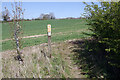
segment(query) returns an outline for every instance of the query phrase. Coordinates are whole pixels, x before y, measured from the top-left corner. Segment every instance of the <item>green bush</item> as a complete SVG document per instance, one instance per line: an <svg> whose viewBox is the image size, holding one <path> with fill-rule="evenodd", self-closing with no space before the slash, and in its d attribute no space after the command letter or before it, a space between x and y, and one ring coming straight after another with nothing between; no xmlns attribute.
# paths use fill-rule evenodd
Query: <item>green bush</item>
<svg viewBox="0 0 120 80"><path fill-rule="evenodd" d="M88 23L88 25L92 26L90 28L90 30L94 33L90 34L90 35L96 39L100 44L105 45L103 46L105 51L103 54L105 54L107 59L108 59L108 63L114 68L120 69L120 1L118 2L103 2L99 3L102 5L94 4L92 1L91 5L87 5L89 4L85 3L86 4L85 11L86 11L85 15L87 19ZM116 71L114 72L120 72L118 71L114 70Z"/></svg>

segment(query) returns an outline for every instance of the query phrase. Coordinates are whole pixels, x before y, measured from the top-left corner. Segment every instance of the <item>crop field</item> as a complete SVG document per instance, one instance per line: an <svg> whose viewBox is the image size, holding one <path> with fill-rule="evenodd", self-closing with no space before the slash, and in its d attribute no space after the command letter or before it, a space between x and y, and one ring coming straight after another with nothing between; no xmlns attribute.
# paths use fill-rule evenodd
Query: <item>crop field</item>
<svg viewBox="0 0 120 80"><path fill-rule="evenodd" d="M52 28L52 42L56 42L68 40L74 39L78 39L88 37L87 35L83 34L83 32L91 33L90 32L88 29L89 26L85 24L87 24L86 20L82 19L65 19L61 20L38 20L28 21L24 21L23 24L24 26L22 27L23 31L23 35L21 36L25 37L34 36L30 38L23 38L22 40L23 44L22 47L24 47L36 45L43 43L47 43L47 24L51 24ZM2 45L2 49L3 51L8 50L14 49L13 48L12 42L11 40L7 40L5 39L10 39L10 28L9 23L3 23L2 26L2 41L3 39ZM36 35L42 35L38 37L33 37Z"/></svg>

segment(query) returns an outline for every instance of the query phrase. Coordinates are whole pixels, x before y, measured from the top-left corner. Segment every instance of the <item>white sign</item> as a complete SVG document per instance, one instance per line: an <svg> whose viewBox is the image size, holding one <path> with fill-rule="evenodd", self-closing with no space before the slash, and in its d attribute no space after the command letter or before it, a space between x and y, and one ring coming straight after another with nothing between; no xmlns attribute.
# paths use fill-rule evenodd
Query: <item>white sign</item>
<svg viewBox="0 0 120 80"><path fill-rule="evenodd" d="M51 36L51 25L49 23L47 26L48 32L48 36Z"/></svg>

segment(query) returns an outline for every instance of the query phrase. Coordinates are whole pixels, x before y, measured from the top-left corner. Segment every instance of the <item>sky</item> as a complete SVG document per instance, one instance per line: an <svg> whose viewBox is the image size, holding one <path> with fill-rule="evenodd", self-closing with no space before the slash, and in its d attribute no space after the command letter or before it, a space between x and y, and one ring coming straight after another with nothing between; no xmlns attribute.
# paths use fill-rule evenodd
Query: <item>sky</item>
<svg viewBox="0 0 120 80"><path fill-rule="evenodd" d="M82 2L23 2L23 7L25 10L24 14L24 18L27 19L37 18L39 17L41 13L45 14L52 13L50 12L54 13L55 17L58 18L74 17L77 18L77 17L81 17L84 12L84 10L85 4ZM2 11L4 11L4 7L6 6L10 12L11 14L12 9L11 2L3 2L2 5Z"/></svg>

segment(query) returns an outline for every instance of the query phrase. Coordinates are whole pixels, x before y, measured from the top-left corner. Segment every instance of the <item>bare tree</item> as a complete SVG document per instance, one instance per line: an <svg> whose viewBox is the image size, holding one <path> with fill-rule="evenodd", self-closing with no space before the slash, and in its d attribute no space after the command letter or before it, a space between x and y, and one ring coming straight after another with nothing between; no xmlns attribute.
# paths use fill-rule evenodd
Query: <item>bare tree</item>
<svg viewBox="0 0 120 80"><path fill-rule="evenodd" d="M43 19L44 14L42 13L39 18L42 19Z"/></svg>
<svg viewBox="0 0 120 80"><path fill-rule="evenodd" d="M2 12L2 18L4 21L8 21L10 18L10 13L6 7L5 6L5 11Z"/></svg>
<svg viewBox="0 0 120 80"><path fill-rule="evenodd" d="M42 19L46 20L49 19L55 19L55 17L54 13L44 14L42 13L39 18Z"/></svg>
<svg viewBox="0 0 120 80"><path fill-rule="evenodd" d="M51 19L51 18L49 14L45 14L43 17L44 20Z"/></svg>
<svg viewBox="0 0 120 80"><path fill-rule="evenodd" d="M49 13L51 19L55 19L55 17L54 13Z"/></svg>
<svg viewBox="0 0 120 80"><path fill-rule="evenodd" d="M22 9L22 2L17 3L16 1L13 5L12 3L12 7L13 11L12 9L13 14L12 19L13 17L13 22L11 23L9 23L11 28L11 34L12 36L11 37L15 45L15 48L17 52L18 56L14 58L20 61L24 61L23 60L21 56L22 52L20 51L22 43L21 45L21 41L22 37L21 36L22 32L23 22L24 18L23 20L24 15L23 17L24 13L24 11L26 10Z"/></svg>

